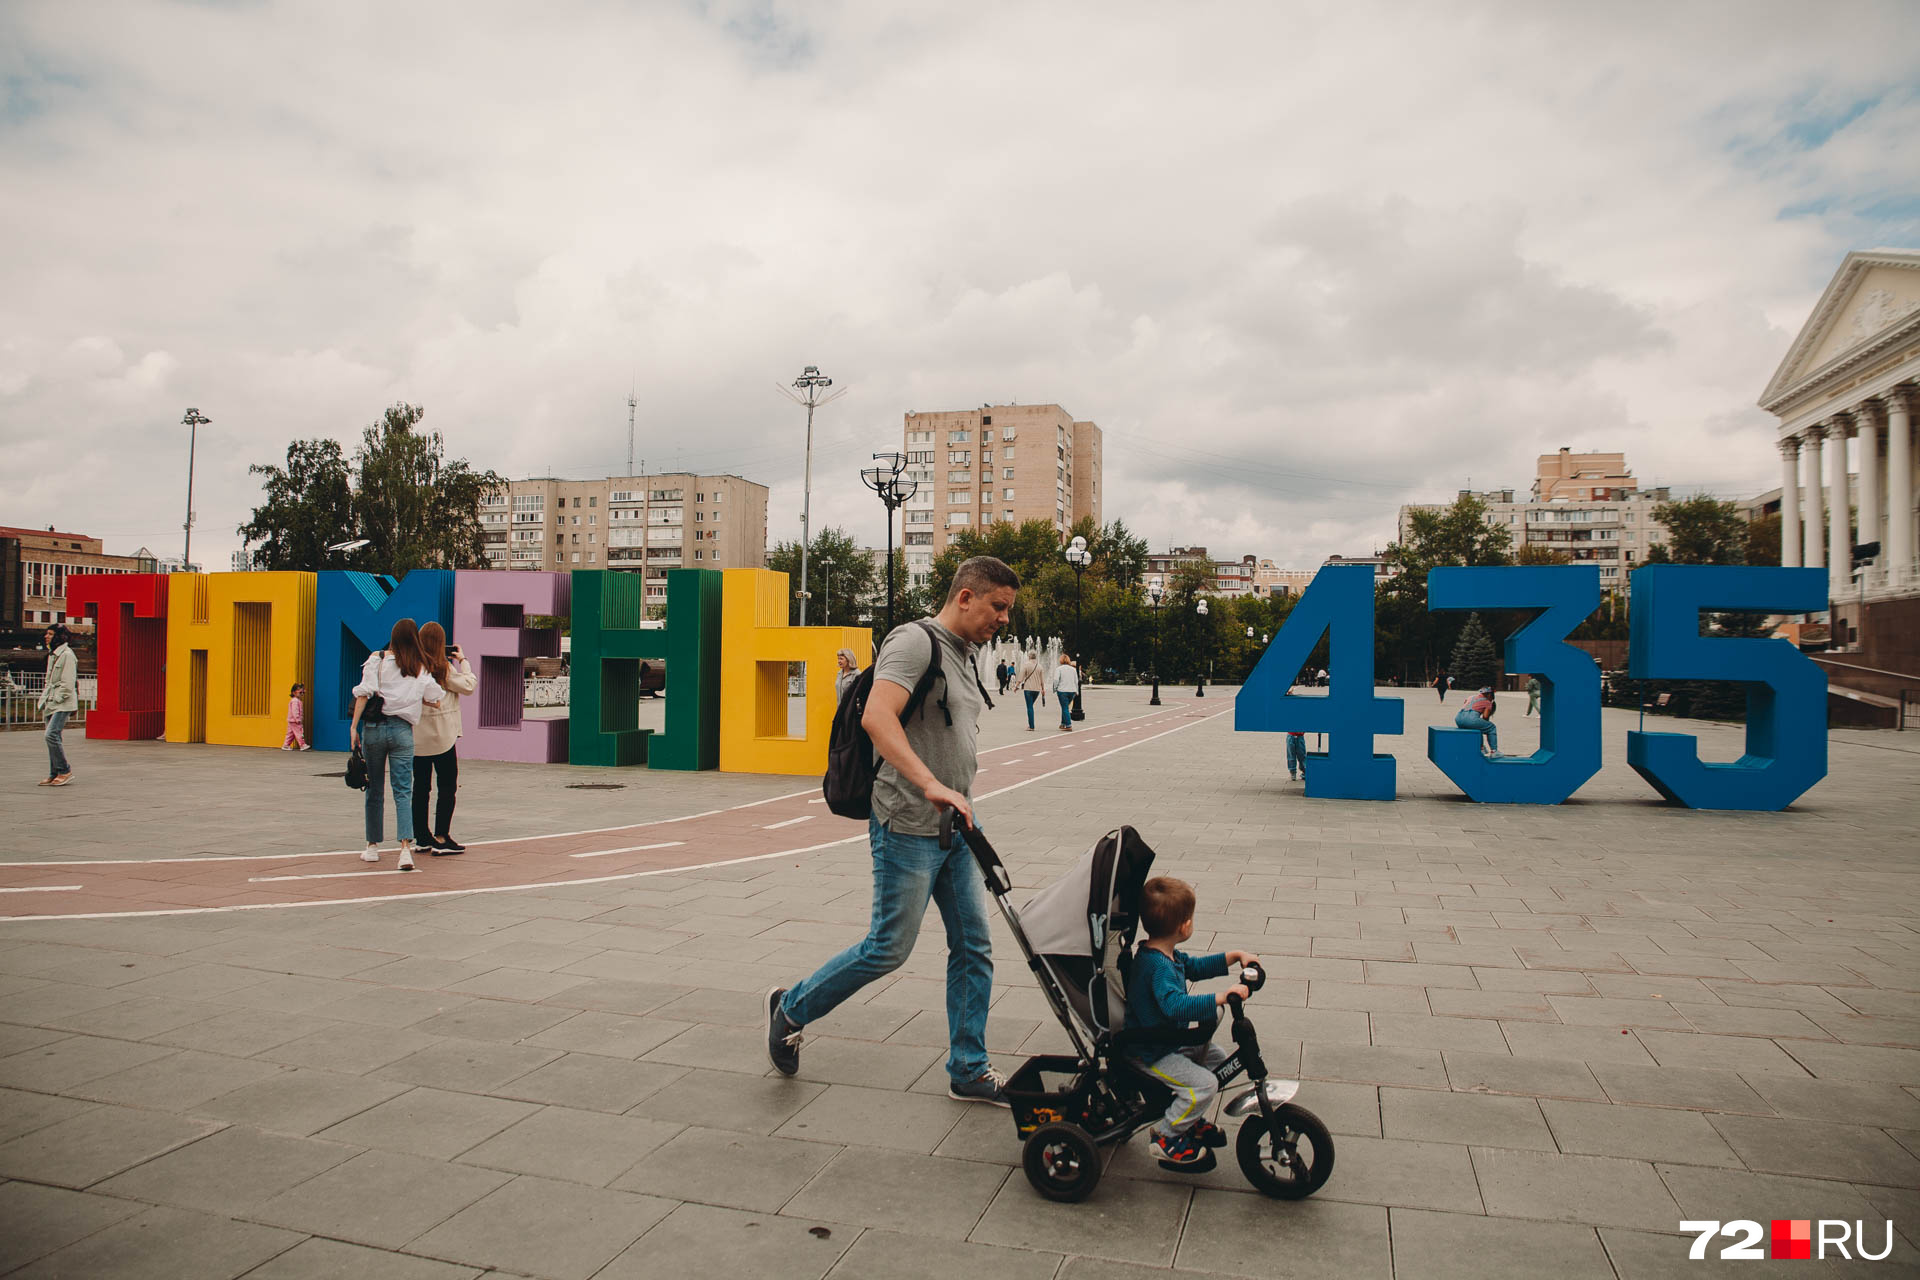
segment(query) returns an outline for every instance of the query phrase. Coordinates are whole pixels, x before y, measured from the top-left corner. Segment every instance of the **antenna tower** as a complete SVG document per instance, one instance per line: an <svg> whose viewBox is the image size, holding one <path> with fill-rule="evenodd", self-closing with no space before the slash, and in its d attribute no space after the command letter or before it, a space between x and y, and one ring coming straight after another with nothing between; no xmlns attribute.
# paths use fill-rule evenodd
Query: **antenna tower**
<svg viewBox="0 0 1920 1280"><path fill-rule="evenodd" d="M635 416L637 405L637 400L632 390L627 401L629 409L629 443L626 474L630 476L634 475L635 449Z"/></svg>

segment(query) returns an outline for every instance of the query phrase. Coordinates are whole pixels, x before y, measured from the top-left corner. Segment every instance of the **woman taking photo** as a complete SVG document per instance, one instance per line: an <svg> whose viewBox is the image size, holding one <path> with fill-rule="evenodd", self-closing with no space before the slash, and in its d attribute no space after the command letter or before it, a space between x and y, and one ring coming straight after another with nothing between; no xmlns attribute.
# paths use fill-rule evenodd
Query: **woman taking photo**
<svg viewBox="0 0 1920 1280"><path fill-rule="evenodd" d="M435 855L464 853L464 847L452 839L450 825L456 801L457 773L456 742L463 730L459 699L476 691L477 680L457 645L447 647L444 630L438 622L430 621L418 631L427 674L444 690L441 704L424 709L414 730L412 826L418 846ZM432 826L428 824L429 803L436 775L439 789Z"/></svg>
<svg viewBox="0 0 1920 1280"><path fill-rule="evenodd" d="M383 835L385 774L391 776L400 849L398 870L414 871L412 794L414 745L413 730L425 706L439 706L444 692L427 672L416 624L410 619L400 619L392 629L388 648L370 655L364 664L360 683L355 686L350 742L364 753L367 766L365 821L367 847L360 859L377 864Z"/></svg>

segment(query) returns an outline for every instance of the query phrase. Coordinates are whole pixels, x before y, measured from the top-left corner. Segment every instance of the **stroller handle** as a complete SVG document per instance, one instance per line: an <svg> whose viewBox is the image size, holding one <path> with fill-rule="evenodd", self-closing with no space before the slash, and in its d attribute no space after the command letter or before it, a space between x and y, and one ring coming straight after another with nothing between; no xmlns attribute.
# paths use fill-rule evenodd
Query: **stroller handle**
<svg viewBox="0 0 1920 1280"><path fill-rule="evenodd" d="M984 877L988 891L997 896L1003 896L1012 890L1011 878L999 856L977 825L957 825L957 810L944 807L941 811L938 841L942 851L951 850L957 829L971 852Z"/></svg>

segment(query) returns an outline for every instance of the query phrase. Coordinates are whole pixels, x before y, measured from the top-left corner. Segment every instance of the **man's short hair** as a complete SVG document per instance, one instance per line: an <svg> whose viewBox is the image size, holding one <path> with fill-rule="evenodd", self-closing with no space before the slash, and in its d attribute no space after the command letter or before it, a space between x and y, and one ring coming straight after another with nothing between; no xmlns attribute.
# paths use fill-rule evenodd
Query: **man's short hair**
<svg viewBox="0 0 1920 1280"><path fill-rule="evenodd" d="M1192 887L1184 881L1169 877L1155 877L1148 880L1142 888L1140 921L1149 938L1164 938L1174 935L1181 926L1193 917L1196 906L1196 896Z"/></svg>
<svg viewBox="0 0 1920 1280"><path fill-rule="evenodd" d="M973 557L963 562L956 571L946 599L950 603L962 589L981 594L1002 587L1017 590L1021 584L1016 571L996 557L982 555Z"/></svg>

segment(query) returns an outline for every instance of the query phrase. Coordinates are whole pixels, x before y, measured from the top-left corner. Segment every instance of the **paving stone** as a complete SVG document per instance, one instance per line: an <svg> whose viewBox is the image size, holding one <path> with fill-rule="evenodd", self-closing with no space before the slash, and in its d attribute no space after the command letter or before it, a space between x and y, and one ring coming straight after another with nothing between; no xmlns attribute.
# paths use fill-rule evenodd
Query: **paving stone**
<svg viewBox="0 0 1920 1280"><path fill-rule="evenodd" d="M287 1042L262 1052L258 1057L270 1061L358 1075L369 1073L436 1044L436 1038L410 1029L350 1023Z"/></svg>
<svg viewBox="0 0 1920 1280"><path fill-rule="evenodd" d="M232 1216L245 1216L244 1211L359 1154L357 1147L262 1132L235 1125L149 1162L98 1185L101 1193Z"/></svg>
<svg viewBox="0 0 1920 1280"><path fill-rule="evenodd" d="M767 1062L764 1029L727 1028L697 1025L644 1054L643 1060L685 1066L764 1075L770 1068ZM807 1050L803 1049L803 1074Z"/></svg>
<svg viewBox="0 0 1920 1280"><path fill-rule="evenodd" d="M1305 1083L1294 1101L1321 1119L1332 1133L1374 1137L1382 1136L1379 1091L1377 1086L1328 1081ZM1221 1098L1229 1100L1244 1090L1242 1081L1222 1092Z"/></svg>
<svg viewBox="0 0 1920 1280"><path fill-rule="evenodd" d="M199 1280L223 1280L241 1275L299 1243L301 1237L288 1231L180 1209L158 1207L108 1227L13 1274L26 1280L56 1277L86 1277L90 1280L113 1280L117 1277L142 1280L157 1276L191 1276Z"/></svg>
<svg viewBox="0 0 1920 1280"><path fill-rule="evenodd" d="M239 1088L271 1078L282 1070L274 1064L193 1051L179 1051L154 1061L71 1087L70 1094L100 1101L177 1112L194 1110L201 1104Z"/></svg>
<svg viewBox="0 0 1920 1280"><path fill-rule="evenodd" d="M478 1093L489 1092L561 1057L561 1050L459 1039L442 1039L375 1072L381 1078L441 1088Z"/></svg>
<svg viewBox="0 0 1920 1280"><path fill-rule="evenodd" d="M1883 1128L1920 1127L1920 1098L1900 1086L1879 1082L1796 1078L1778 1074L1758 1073L1748 1082L1765 1104L1783 1116L1847 1123L1865 1124Z"/></svg>
<svg viewBox="0 0 1920 1280"><path fill-rule="evenodd" d="M974 1242L1031 1250L1043 1250L1166 1267L1173 1263L1175 1249L1193 1192L1187 1185L1124 1178L1104 1179L1091 1196L1067 1213L1035 1192L1020 1172L1010 1173L968 1239ZM1351 1213L1378 1214L1384 1248L1385 1211L1338 1205ZM1273 1203L1260 1197L1269 1216ZM1194 1261L1196 1268L1210 1265Z"/></svg>
<svg viewBox="0 0 1920 1280"><path fill-rule="evenodd" d="M1716 1035L1781 1036L1816 1039L1829 1039L1828 1033L1797 1009L1695 1003L1682 1001L1674 1006L1697 1031Z"/></svg>
<svg viewBox="0 0 1920 1280"><path fill-rule="evenodd" d="M647 1097L631 1109L629 1114L685 1122L690 1117L709 1127L770 1135L827 1090L827 1086L789 1078L755 1077L720 1071L691 1071Z"/></svg>
<svg viewBox="0 0 1920 1280"><path fill-rule="evenodd" d="M103 1196L15 1181L0 1184L0 1272L9 1272L143 1211L143 1206Z"/></svg>
<svg viewBox="0 0 1920 1280"><path fill-rule="evenodd" d="M1394 985L1431 988L1446 987L1476 989L1479 985L1471 967L1463 965L1441 965L1368 960L1364 962L1365 981L1370 984Z"/></svg>
<svg viewBox="0 0 1920 1280"><path fill-rule="evenodd" d="M686 1021L586 1010L525 1039L527 1045L634 1059L688 1031L694 1024Z"/></svg>
<svg viewBox="0 0 1920 1280"><path fill-rule="evenodd" d="M923 1046L838 1039L830 1036L809 1034L802 1052L801 1074L807 1079L833 1084L857 1085L879 1089L907 1089L935 1063L946 1061L946 1045L936 1049ZM751 1033L761 1048L760 1061L764 1062L764 1028Z"/></svg>
<svg viewBox="0 0 1920 1280"><path fill-rule="evenodd" d="M1561 1151L1576 1154L1611 1156L1634 1160L1741 1167L1741 1162L1706 1119L1694 1111L1545 1099L1540 1105Z"/></svg>
<svg viewBox="0 0 1920 1280"><path fill-rule="evenodd" d="M1396 1208L1390 1211L1395 1280L1534 1280L1543 1273L1542 1259L1552 1259L1551 1273L1560 1280L1613 1280L1614 1270L1593 1227Z"/></svg>
<svg viewBox="0 0 1920 1280"><path fill-rule="evenodd" d="M343 1021L393 1027L409 1026L429 1018L454 1011L472 1002L469 998L446 995L436 991L418 991L401 988L368 987L360 991L316 1007L311 1011L314 1015Z"/></svg>
<svg viewBox="0 0 1920 1280"><path fill-rule="evenodd" d="M490 1091L495 1096L612 1113L627 1112L642 1100L687 1074L686 1069L659 1064L643 1063L582 1053L570 1053Z"/></svg>
<svg viewBox="0 0 1920 1280"><path fill-rule="evenodd" d="M954 1239L966 1239L1011 1173L1006 1167L902 1152L865 1149L838 1153L782 1210L789 1215L892 1229Z"/></svg>
<svg viewBox="0 0 1920 1280"><path fill-rule="evenodd" d="M1489 1215L1550 1220L1590 1225L1616 1225L1648 1230L1678 1220L1677 1207L1650 1163L1580 1155L1552 1154L1472 1147L1473 1165Z"/></svg>
<svg viewBox="0 0 1920 1280"><path fill-rule="evenodd" d="M1628 1027L1652 1027L1687 1031L1695 1028L1676 1008L1665 1000L1612 998L1548 994L1547 999L1562 1022L1571 1026Z"/></svg>
<svg viewBox="0 0 1920 1280"><path fill-rule="evenodd" d="M421 1087L413 1089L319 1132L325 1140L443 1159L452 1159L540 1109L527 1103Z"/></svg>
<svg viewBox="0 0 1920 1280"><path fill-rule="evenodd" d="M1439 1052L1431 1049L1344 1045L1320 1043L1303 1046L1300 1075L1304 1078L1325 1079L1355 1083L1446 1088L1445 1066Z"/></svg>
<svg viewBox="0 0 1920 1280"><path fill-rule="evenodd" d="M405 1255L317 1237L308 1239L246 1275L246 1280L473 1280L482 1274L476 1268Z"/></svg>
<svg viewBox="0 0 1920 1280"><path fill-rule="evenodd" d="M1657 1165L1660 1176L1681 1210L1679 1219L1727 1219L1736 1209L1740 1217L1762 1222L1778 1219L1866 1219L1873 1209L1858 1191L1843 1182L1695 1166ZM1642 1223L1644 1229L1658 1230L1662 1223Z"/></svg>
<svg viewBox="0 0 1920 1280"><path fill-rule="evenodd" d="M137 1040L204 1019L222 1011L220 1006L145 996L48 1020L48 1026L83 1034L127 1040Z"/></svg>
<svg viewBox="0 0 1920 1280"><path fill-rule="evenodd" d="M919 1280L981 1280L981 1276L999 1280L1053 1280L1062 1260L1058 1254L928 1238L924 1236L866 1229L833 1270L834 1280L891 1280L908 1274ZM1113 1271L1104 1269L1103 1276L1113 1280Z"/></svg>
<svg viewBox="0 0 1920 1280"><path fill-rule="evenodd" d="M382 1248L396 1249L509 1181L509 1175L387 1151L368 1151L256 1207L249 1217L303 1231Z"/></svg>
<svg viewBox="0 0 1920 1280"><path fill-rule="evenodd" d="M1257 1194L1203 1190L1193 1192L1193 1203L1179 1247L1177 1266L1225 1274L1334 1280L1385 1280L1394 1273L1387 1211L1375 1206L1346 1204L1322 1198L1325 1190L1309 1200L1283 1205Z"/></svg>
<svg viewBox="0 0 1920 1280"><path fill-rule="evenodd" d="M301 1068L285 1068L273 1077L235 1090L195 1107L195 1112L282 1133L309 1136L408 1091L408 1085Z"/></svg>
<svg viewBox="0 0 1920 1280"><path fill-rule="evenodd" d="M1425 987L1341 982L1322 980L1309 984L1307 1005L1310 1009L1355 1010L1370 1012L1423 1013L1429 1011L1429 992ZM1433 991L1456 991L1456 988L1434 988ZM1268 999L1268 989L1262 989L1262 1001Z"/></svg>
<svg viewBox="0 0 1920 1280"><path fill-rule="evenodd" d="M1715 1115L1710 1121L1751 1170L1796 1176L1840 1179L1845 1181L1920 1188L1920 1160L1884 1134L1871 1128L1811 1120L1728 1115Z"/></svg>
<svg viewBox="0 0 1920 1280"><path fill-rule="evenodd" d="M36 1130L96 1110L96 1104L60 1096L0 1088L0 1143L5 1143Z"/></svg>
<svg viewBox="0 0 1920 1280"><path fill-rule="evenodd" d="M1559 1020L1545 994L1528 991L1488 990L1465 990L1449 988L1434 988L1428 994L1432 1013L1455 1018L1514 1019L1555 1022ZM1503 1042L1499 1052L1506 1052Z"/></svg>
<svg viewBox="0 0 1920 1280"><path fill-rule="evenodd" d="M55 1092L171 1055L172 1048L75 1034L0 1060L0 1086L43 1092Z"/></svg>
<svg viewBox="0 0 1920 1280"><path fill-rule="evenodd" d="M1553 1136L1541 1115L1540 1105L1531 1098L1430 1090L1381 1089L1380 1118L1386 1138L1557 1151Z"/></svg>
<svg viewBox="0 0 1920 1280"><path fill-rule="evenodd" d="M548 1106L465 1152L458 1158L464 1163L596 1186L606 1186L650 1152L681 1131L681 1126L667 1122Z"/></svg>
<svg viewBox="0 0 1920 1280"><path fill-rule="evenodd" d="M150 1037L153 1044L205 1051L235 1057L247 1057L299 1038L326 1031L334 1025L330 1020L310 1015L254 1010L235 1010Z"/></svg>
<svg viewBox="0 0 1920 1280"><path fill-rule="evenodd" d="M221 1129L220 1123L182 1118L161 1113L113 1106L100 1106L0 1145L0 1175L81 1189Z"/></svg>
<svg viewBox="0 0 1920 1280"><path fill-rule="evenodd" d="M1509 1050L1517 1057L1526 1057L1584 1061L1590 1064L1618 1062L1652 1066L1654 1058L1634 1035L1615 1028L1556 1025L1516 1020L1499 1024L1505 1032Z"/></svg>
<svg viewBox="0 0 1920 1280"><path fill-rule="evenodd" d="M908 1152L929 1153L942 1141L960 1117L964 1108L985 1104L959 1103L945 1098L834 1084L775 1131L777 1136L844 1145L879 1147Z"/></svg>
<svg viewBox="0 0 1920 1280"><path fill-rule="evenodd" d="M692 1126L651 1150L613 1183L615 1187L679 1200L775 1214L843 1148L837 1146Z"/></svg>
<svg viewBox="0 0 1920 1280"><path fill-rule="evenodd" d="M478 1266L566 1280L587 1280L674 1209L673 1202L650 1197L522 1176L466 1208L412 1242L408 1251Z"/></svg>
<svg viewBox="0 0 1920 1280"><path fill-rule="evenodd" d="M1371 1015L1373 1044L1386 1046L1440 1050L1457 1050L1498 1054L1508 1050L1499 1024L1489 1020L1413 1014L1376 1013Z"/></svg>
<svg viewBox="0 0 1920 1280"><path fill-rule="evenodd" d="M1817 1077L1851 1080L1884 1081L1899 1084L1908 1084L1920 1079L1920 1050L1848 1045L1829 1045L1812 1041L1792 1041L1791 1057L1807 1072Z"/></svg>
<svg viewBox="0 0 1920 1280"><path fill-rule="evenodd" d="M1772 1109L1744 1078L1732 1072L1701 1068L1596 1064L1593 1071L1612 1102L1711 1111L1731 1111L1768 1114ZM1784 1081L1792 1078L1781 1074L1777 1078Z"/></svg>
<svg viewBox="0 0 1920 1280"><path fill-rule="evenodd" d="M1740 1073L1777 1072L1798 1076L1806 1074L1800 1064L1780 1046L1769 1040L1737 1035L1710 1035L1701 1033L1645 1030L1636 1033L1642 1043L1662 1067L1697 1067L1735 1071ZM1795 1041L1796 1045L1804 1043L1816 1048L1823 1047L1814 1042Z"/></svg>
<svg viewBox="0 0 1920 1280"><path fill-rule="evenodd" d="M414 1030L431 1035L478 1041L513 1043L524 1040L573 1016L574 1009L475 998L447 1012L428 1017L411 1024Z"/></svg>

